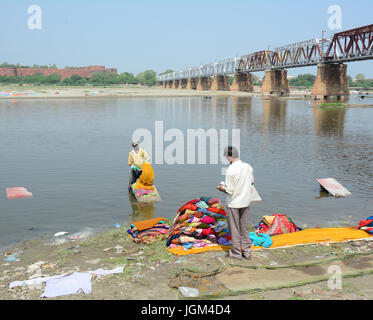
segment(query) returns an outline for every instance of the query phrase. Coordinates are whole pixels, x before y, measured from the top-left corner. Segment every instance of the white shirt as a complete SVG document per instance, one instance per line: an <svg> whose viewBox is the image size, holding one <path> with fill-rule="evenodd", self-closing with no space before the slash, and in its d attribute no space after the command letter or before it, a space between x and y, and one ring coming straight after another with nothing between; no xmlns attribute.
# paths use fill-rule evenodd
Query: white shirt
<svg viewBox="0 0 373 320"><path fill-rule="evenodd" d="M253 172L253 168L247 163L245 163L240 160L235 160L228 168L226 172L225 183L225 191L228 193L227 206L231 208L241 208L248 207L251 202L251 189L254 182Z"/></svg>

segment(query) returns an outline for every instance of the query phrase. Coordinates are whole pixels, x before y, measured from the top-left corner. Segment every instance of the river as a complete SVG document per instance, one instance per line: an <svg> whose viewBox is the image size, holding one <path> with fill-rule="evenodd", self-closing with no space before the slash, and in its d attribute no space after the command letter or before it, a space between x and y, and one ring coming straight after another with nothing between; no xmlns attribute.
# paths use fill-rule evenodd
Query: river
<svg viewBox="0 0 373 320"><path fill-rule="evenodd" d="M175 129L186 137L188 129L227 129L230 135L233 128L240 130L240 147L241 159L251 164L254 169L255 185L263 200L251 206L250 224L256 225L263 216L278 212L287 214L297 225L320 226L344 225L347 220L355 223L373 214L373 108L357 108L325 110L312 107L312 101L280 98L266 99L259 97L213 97L209 99L201 97L164 98L105 98L73 99L12 99L0 101L0 247L5 247L15 242L53 234L60 231L93 233L110 229L117 223L126 228L130 221L159 216L173 218L177 210L183 203L200 196L216 196L223 200L224 196L214 188L224 178L222 171L223 163L213 164L153 164L156 185L163 200L153 206L139 206L128 194L129 168L127 162L133 132L140 127L155 135L155 121L162 121L164 131ZM321 191L316 179L334 177L353 194L345 198L334 198ZM6 200L5 188L24 186L34 195L32 199ZM357 98L351 97L350 101L355 103Z"/></svg>

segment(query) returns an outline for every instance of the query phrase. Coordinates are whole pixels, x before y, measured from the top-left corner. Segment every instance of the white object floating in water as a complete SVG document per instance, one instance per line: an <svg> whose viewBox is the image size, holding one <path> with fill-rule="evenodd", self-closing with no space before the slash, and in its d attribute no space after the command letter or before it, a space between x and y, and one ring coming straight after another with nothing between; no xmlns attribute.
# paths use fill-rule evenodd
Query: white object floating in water
<svg viewBox="0 0 373 320"><path fill-rule="evenodd" d="M53 235L56 237L62 236L68 234L68 232L59 232Z"/></svg>
<svg viewBox="0 0 373 320"><path fill-rule="evenodd" d="M32 197L32 193L27 190L26 188L22 187L14 187L12 188L6 188L6 191L7 199L17 199L28 198Z"/></svg>
<svg viewBox="0 0 373 320"><path fill-rule="evenodd" d="M351 194L351 192L341 185L336 179L332 178L328 178L324 179L317 179L317 180L321 186L325 189L331 194L336 197L346 197L346 196Z"/></svg>

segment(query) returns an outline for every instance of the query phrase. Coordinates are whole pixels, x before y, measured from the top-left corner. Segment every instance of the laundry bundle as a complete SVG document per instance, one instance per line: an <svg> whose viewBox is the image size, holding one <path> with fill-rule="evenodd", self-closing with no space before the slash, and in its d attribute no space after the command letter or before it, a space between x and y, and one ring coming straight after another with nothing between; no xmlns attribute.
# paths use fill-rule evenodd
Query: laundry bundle
<svg viewBox="0 0 373 320"><path fill-rule="evenodd" d="M371 216L366 219L367 220L361 220L359 223L359 229L368 232L369 234L373 234L373 216Z"/></svg>
<svg viewBox="0 0 373 320"><path fill-rule="evenodd" d="M291 219L284 214L277 214L277 213L270 216L263 216L262 221L256 226L256 234L260 233L269 235L270 236L301 231L302 229L296 225L294 223Z"/></svg>
<svg viewBox="0 0 373 320"><path fill-rule="evenodd" d="M273 243L273 242L270 236L266 234L260 233L250 232L249 236L251 241L251 244L255 246L260 246L269 248Z"/></svg>
<svg viewBox="0 0 373 320"><path fill-rule="evenodd" d="M217 198L209 197L200 197L202 198L192 200L180 207L175 218L173 227L170 229L168 237L167 246L169 249L178 248L184 250L194 249L220 245L227 246L231 246L231 237L224 207Z"/></svg>
<svg viewBox="0 0 373 320"><path fill-rule="evenodd" d="M128 233L132 238L135 243L142 243L149 244L154 242L160 240L167 238L169 230L169 226L166 219L162 217L157 218L135 222L130 225L130 229L127 230Z"/></svg>
<svg viewBox="0 0 373 320"><path fill-rule="evenodd" d="M145 189L141 188L142 189L134 190L134 192L137 198L138 197L146 197L144 198L151 196L157 196L157 193L154 191L149 189Z"/></svg>

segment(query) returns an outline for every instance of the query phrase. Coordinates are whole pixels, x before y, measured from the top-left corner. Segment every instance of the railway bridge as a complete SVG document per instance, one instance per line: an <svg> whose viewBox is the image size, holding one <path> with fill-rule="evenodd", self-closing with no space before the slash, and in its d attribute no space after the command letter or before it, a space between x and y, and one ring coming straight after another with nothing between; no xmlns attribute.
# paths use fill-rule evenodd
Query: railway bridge
<svg viewBox="0 0 373 320"><path fill-rule="evenodd" d="M373 59L373 24L337 33L330 39L313 39L283 46L272 50L264 50L245 55L224 60L158 76L157 83L164 88L205 90L240 91L249 92L253 90L252 72L264 71L265 75L262 85L261 91L263 95L289 95L290 91L287 76L287 69L317 65L317 76L312 91L312 98L317 99L338 99L349 94L349 87L347 77L347 63L349 62ZM229 83L228 76L233 76L233 84Z"/></svg>

